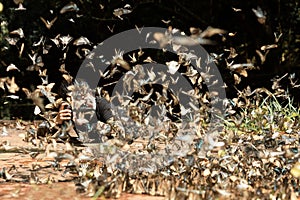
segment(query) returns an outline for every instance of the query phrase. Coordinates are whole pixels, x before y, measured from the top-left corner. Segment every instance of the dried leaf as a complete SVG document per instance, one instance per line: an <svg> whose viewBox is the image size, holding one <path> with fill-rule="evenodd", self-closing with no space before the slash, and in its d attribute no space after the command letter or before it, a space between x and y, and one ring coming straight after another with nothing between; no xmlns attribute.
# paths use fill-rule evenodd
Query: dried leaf
<svg viewBox="0 0 300 200"><path fill-rule="evenodd" d="M11 64L8 66L7 65L6 71L11 71L15 70L20 71L13 63Z"/></svg>
<svg viewBox="0 0 300 200"><path fill-rule="evenodd" d="M35 106L34 113L36 115L40 114L41 113L41 109L37 106Z"/></svg>
<svg viewBox="0 0 300 200"><path fill-rule="evenodd" d="M124 19L120 16L127 14L130 14L132 11L131 6L128 4L127 4L123 7L125 8L120 8L114 9L113 13L114 15L122 20Z"/></svg>
<svg viewBox="0 0 300 200"><path fill-rule="evenodd" d="M168 72L171 74L175 74L179 68L180 66L180 64L176 61L169 61L171 62L166 62L166 64L168 68Z"/></svg>
<svg viewBox="0 0 300 200"><path fill-rule="evenodd" d="M294 177L299 178L300 176L300 164L298 161L293 167L291 170L291 173Z"/></svg>
<svg viewBox="0 0 300 200"><path fill-rule="evenodd" d="M12 79L7 79L6 82L6 87L7 87L9 92L12 93L17 93L15 92L19 91L19 87L18 86L15 82L15 77L10 78Z"/></svg>
<svg viewBox="0 0 300 200"><path fill-rule="evenodd" d="M228 32L222 29L216 28L214 28L210 26L208 28L201 33L200 32L200 36L201 38L212 37L213 35L220 34L224 34Z"/></svg>
<svg viewBox="0 0 300 200"><path fill-rule="evenodd" d="M73 2L71 2L66 5L60 10L60 14L63 14L67 12L71 12L75 11L75 12L79 11L79 9L77 5Z"/></svg>
<svg viewBox="0 0 300 200"><path fill-rule="evenodd" d="M88 38L81 36L81 37L77 39L72 43L77 46L84 45L91 45L91 43L88 39Z"/></svg>
<svg viewBox="0 0 300 200"><path fill-rule="evenodd" d="M10 32L10 34L14 34L19 35L20 38L24 38L25 37L24 34L23 29L21 28L18 29Z"/></svg>
<svg viewBox="0 0 300 200"><path fill-rule="evenodd" d="M51 28L54 24L57 19L57 17L56 17L52 20L50 22L47 20L46 20L42 17L40 17L40 18L45 25L47 29L51 29Z"/></svg>

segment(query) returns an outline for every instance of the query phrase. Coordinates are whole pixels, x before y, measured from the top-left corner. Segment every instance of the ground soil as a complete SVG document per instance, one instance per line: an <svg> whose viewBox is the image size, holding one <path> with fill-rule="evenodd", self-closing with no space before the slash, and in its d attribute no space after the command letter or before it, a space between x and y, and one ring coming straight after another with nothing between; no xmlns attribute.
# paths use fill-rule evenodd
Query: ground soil
<svg viewBox="0 0 300 200"><path fill-rule="evenodd" d="M62 172L53 170L53 168L47 167L51 161L51 158L45 158L39 159L39 157L32 158L28 152L21 151L20 149L29 149L33 148L33 145L22 140L26 131L15 129L15 121L0 121L0 144L5 144L9 143L8 147L4 150L2 145L0 155L0 169L2 173L4 167L5 170L11 169L10 175L13 175L13 180L8 181L0 177L0 199L40 200L55 199L83 199L81 200L90 199L92 197L87 197L82 194L76 192L75 185L72 175L61 176ZM121 200L137 200L141 199L146 200L161 200L165 197L155 197L146 195L129 194L125 193L121 195ZM47 178L50 180L55 178L55 181L47 181L47 184L33 184L28 181L28 177L30 177L36 167L39 168L39 177L41 180ZM3 133L3 126L5 126L7 130L7 135Z"/></svg>

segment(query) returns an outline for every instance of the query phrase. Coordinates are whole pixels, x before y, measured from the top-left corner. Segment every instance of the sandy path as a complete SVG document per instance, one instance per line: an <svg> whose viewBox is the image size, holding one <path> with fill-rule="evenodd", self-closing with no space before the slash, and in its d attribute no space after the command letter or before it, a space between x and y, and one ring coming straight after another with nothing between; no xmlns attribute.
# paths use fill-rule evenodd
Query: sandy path
<svg viewBox="0 0 300 200"><path fill-rule="evenodd" d="M0 121L0 170L10 170L8 174L12 176L10 181L5 180L4 178L0 178L0 199L40 200L57 199L55 200L64 199L92 199L84 196L82 194L76 193L75 185L72 180L75 176L71 175L66 175L62 177L62 171L58 170L56 171L51 167L49 167L52 160L51 158L44 157L40 158L38 155L33 159L25 149L32 149L35 147L31 144L23 141L25 130L17 130L14 125L15 122L11 121ZM141 200L139 199L148 200L161 200L165 198L161 197L155 197L147 195L126 194L126 193L121 196L120 200ZM46 184L30 184L30 180L37 170L39 180L48 180ZM3 126L7 128L8 135L2 135ZM7 144L8 141L9 145L2 145ZM51 181L52 179L56 181Z"/></svg>

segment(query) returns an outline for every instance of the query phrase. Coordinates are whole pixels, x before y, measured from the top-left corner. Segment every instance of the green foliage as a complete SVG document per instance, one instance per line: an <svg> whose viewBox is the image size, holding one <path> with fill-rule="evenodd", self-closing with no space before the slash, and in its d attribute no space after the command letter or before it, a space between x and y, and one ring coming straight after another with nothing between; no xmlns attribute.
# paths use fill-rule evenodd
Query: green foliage
<svg viewBox="0 0 300 200"><path fill-rule="evenodd" d="M253 97L246 100L248 102L247 106L243 106L242 108L235 108L240 111L236 111L235 115L228 116L224 121L227 130L232 130L241 134L245 134L249 133L254 134L273 134L277 132L289 133L294 132L298 130L300 125L299 122L300 115L300 111L299 107L294 106L293 100L288 96L284 104L282 100L268 91L262 90L269 95L263 98L257 98Z"/></svg>

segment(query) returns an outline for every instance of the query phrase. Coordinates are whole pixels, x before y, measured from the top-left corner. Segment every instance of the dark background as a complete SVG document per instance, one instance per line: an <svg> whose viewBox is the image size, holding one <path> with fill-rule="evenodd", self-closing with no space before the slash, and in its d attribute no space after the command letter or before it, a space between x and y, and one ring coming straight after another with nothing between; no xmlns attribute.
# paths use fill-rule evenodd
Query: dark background
<svg viewBox="0 0 300 200"><path fill-rule="evenodd" d="M14 10L18 7L13 0L2 1L4 9L0 14L1 22L7 21L7 26L1 25L0 42L0 77L16 77L16 82L20 88L24 87L34 89L36 85L41 84L37 71L29 71L25 69L32 64L28 56L33 51L38 52L42 56L45 67L48 69L49 81L61 82L61 76L58 71L59 66L64 62L71 75L75 76L78 69L83 59L79 59L75 54L76 48L70 46L65 60L63 60L63 51L55 46L50 39L58 35L70 35L75 39L81 36L86 37L95 45L115 34L132 28L145 26L164 27L172 26L189 34L189 27L198 27L203 30L210 26L224 29L233 33L237 32L236 37L230 37L224 42L217 35L214 39L218 41L218 45L205 47L208 52L217 54L224 53L224 49L234 47L239 54L235 59L235 63L244 63L249 59L256 58L259 69L250 71L248 78L243 78L241 83L236 87L241 89L248 85L253 89L259 87L271 87L273 77L280 76L286 73L294 73L299 77L299 46L300 34L298 29L300 20L300 12L298 0L257 0L249 1L227 0L207 0L203 1L195 0L182 1L176 0L136 0L126 1L112 0L108 1L74 0L80 11L60 14L60 9L70 2L65 0L26 0L22 3L27 10L21 11ZM15 94L20 96L20 100L7 99L8 91L0 88L1 118L14 118L33 119L31 102L21 90ZM283 34L278 43L278 48L270 50L265 63L261 64L255 50L264 45L274 43L274 32ZM232 74L226 67L225 60L221 59L218 66L224 80L228 84L227 97L235 97L236 91L233 86ZM22 27L25 37L20 39L15 46L9 44L4 38L10 36L9 32ZM53 44L48 54L42 54L41 49L32 46L33 42L38 41L42 35L46 38L45 44ZM260 24L251 9L260 7L267 13L266 24ZM123 20L113 15L114 9L122 8L129 3L133 11L126 15L122 15ZM40 19L41 16L50 21L57 15L58 19L49 31ZM6 72L6 66L13 62L19 68L21 72L13 71ZM288 89L297 101L298 89L292 88L287 84L282 87ZM26 44L22 54L19 58L19 49L22 43ZM238 8L243 11L235 12L232 8ZM171 20L167 25L161 20ZM107 26L114 28L112 33ZM104 8L100 9L100 3ZM68 19L74 19L73 23Z"/></svg>

